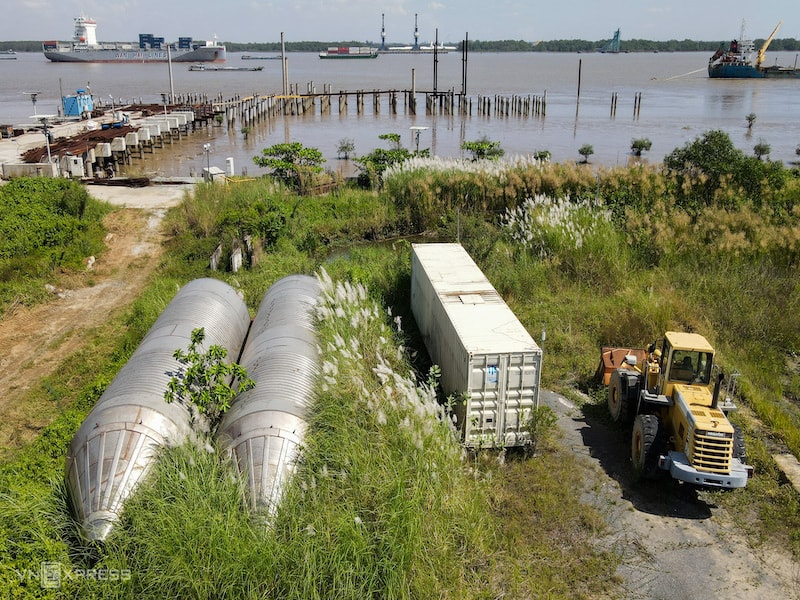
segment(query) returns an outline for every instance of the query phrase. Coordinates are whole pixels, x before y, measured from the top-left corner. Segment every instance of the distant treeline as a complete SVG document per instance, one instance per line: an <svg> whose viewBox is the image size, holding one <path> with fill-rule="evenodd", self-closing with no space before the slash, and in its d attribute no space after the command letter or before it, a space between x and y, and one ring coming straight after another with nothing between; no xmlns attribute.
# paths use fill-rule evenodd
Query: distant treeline
<svg viewBox="0 0 800 600"><path fill-rule="evenodd" d="M506 40L492 41L470 40L468 48L470 52L593 52L606 46L610 39L596 41L584 40L558 40L535 42L529 42L521 40ZM621 52L687 52L700 51L712 53L722 46L727 46L731 40L717 41L673 40L665 41L656 41L639 39L621 40ZM364 45L379 47L381 42L369 41L334 41L328 42L305 41L301 42L285 42L287 52L317 52L331 46L355 46ZM248 43L226 42L227 49L232 52L280 52L280 42L263 43ZM769 51L800 51L800 41L793 38L774 39L769 46ZM464 42L446 41L447 45L455 45L460 52ZM757 50L764 43L765 39L756 39L754 43Z"/></svg>
<svg viewBox="0 0 800 600"><path fill-rule="evenodd" d="M469 40L469 52L593 52L606 46L611 41L608 39L595 41L575 39L532 42L520 40L507 40L491 41ZM727 46L730 40L718 41L674 40L662 41L632 39L621 41L621 52L691 52L696 51L713 52L722 46ZM285 42L287 52L318 52L332 46L359 46L364 45L379 47L380 41L313 41ZM231 52L281 52L281 42L225 42L227 49ZM0 41L0 51L10 49L20 52L41 52L41 41ZM794 38L773 39L768 51L800 51L800 41ZM464 42L445 42L449 45L455 45L460 52ZM755 39L754 43L757 50L764 43L765 39Z"/></svg>

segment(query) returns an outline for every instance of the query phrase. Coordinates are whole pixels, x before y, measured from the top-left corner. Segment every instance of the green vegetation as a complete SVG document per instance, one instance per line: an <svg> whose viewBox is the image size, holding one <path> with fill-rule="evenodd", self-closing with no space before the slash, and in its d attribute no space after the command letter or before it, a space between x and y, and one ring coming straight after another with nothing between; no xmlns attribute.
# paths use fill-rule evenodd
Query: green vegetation
<svg viewBox="0 0 800 600"><path fill-rule="evenodd" d="M594 154L594 147L590 144L584 144L578 149L578 153L583 157L583 162L588 163L589 156Z"/></svg>
<svg viewBox="0 0 800 600"><path fill-rule="evenodd" d="M261 156L252 157L257 166L271 169L271 175L293 190L300 190L302 186L307 186L314 181L314 176L323 171L322 164L325 160L322 154L318 149L304 147L300 142L289 142L276 144L262 150Z"/></svg>
<svg viewBox="0 0 800 600"><path fill-rule="evenodd" d="M377 148L364 156L358 157L355 161L359 168L358 182L360 186L369 189L376 189L380 187L383 174L391 166L401 164L411 158L417 156L425 157L429 156L429 150L411 151L402 147L400 134L394 133L385 133L378 136L382 140L388 141L392 144L390 149Z"/></svg>
<svg viewBox="0 0 800 600"><path fill-rule="evenodd" d="M205 353L200 350L205 338L205 332L203 328L192 330L190 344L187 350L176 349L172 356L182 365L180 373L172 377L165 392L165 402L170 403L176 401L188 404L191 408L192 424L196 431L213 434L216 430L224 414L230 407L237 395L254 387L254 381L248 377L246 370L235 362L226 364L227 350L219 345L211 345ZM235 388L230 386L231 381L235 382Z"/></svg>
<svg viewBox="0 0 800 600"><path fill-rule="evenodd" d="M0 188L0 293L0 316L11 306L31 304L48 296L45 285L49 284L58 287L61 270L84 271L87 257L103 253L105 230L101 221L111 207L91 198L79 183L61 179L17 179Z"/></svg>
<svg viewBox="0 0 800 600"><path fill-rule="evenodd" d="M504 155L504 151L500 146L500 141L491 141L485 135L481 138L474 141L466 141L462 144L461 148L471 152L473 160L491 159L495 160Z"/></svg>
<svg viewBox="0 0 800 600"><path fill-rule="evenodd" d="M345 160L349 159L349 155L354 152L355 148L355 144L353 138L343 138L339 140L337 147L337 155L341 158L342 156Z"/></svg>
<svg viewBox="0 0 800 600"><path fill-rule="evenodd" d="M753 147L753 152L756 158L760 160L764 157L769 155L771 151L771 146L767 143L762 140Z"/></svg>
<svg viewBox="0 0 800 600"><path fill-rule="evenodd" d="M543 409L530 417L538 455L499 462L491 453L463 459L446 422L438 418L429 366L409 312L410 248L395 235L427 233L441 240L460 240L530 332L548 329L542 386L576 397L576 389L590 396L582 411L597 416L605 399L592 379L600 345L644 346L666 329L696 330L710 339L725 371L741 371L741 404L758 419L738 415L757 474L744 490L705 496L724 508L753 545L776 544L800 556L800 500L775 467L765 442L800 453L800 337L798 271L800 264L800 179L781 165L732 151L728 137L712 131L673 152L664 167L592 169L582 164L552 164L539 161L448 161L419 158L386 167L380 192L343 188L324 196L297 196L266 178L229 187L203 186L165 219L170 239L164 261L148 289L125 317L96 333L100 356L69 361L59 371L60 396L72 399L31 446L19 449L0 466L0 595L57 597L23 575L43 561L57 561L69 569L102 568L121 576L115 581L70 580L61 592L69 597L344 597L522 597L589 598L618 593L612 574L621 557L594 544L604 531L603 517L580 500L593 492L572 451L552 442L554 416ZM271 283L290 273L320 273L327 289L319 314L323 372L301 464L279 512L265 524L244 510L242 482L218 453L189 447L166 452L148 484L133 498L116 533L103 548L82 549L68 515L62 482L65 447L85 415L182 282L207 274L207 256L214 247L249 233L257 239L257 259L245 272L216 274L241 289L249 307L255 308Z"/></svg>
<svg viewBox="0 0 800 600"><path fill-rule="evenodd" d="M642 152L651 150L652 145L652 141L648 138L637 138L632 140L631 145L631 151L637 156L641 156Z"/></svg>

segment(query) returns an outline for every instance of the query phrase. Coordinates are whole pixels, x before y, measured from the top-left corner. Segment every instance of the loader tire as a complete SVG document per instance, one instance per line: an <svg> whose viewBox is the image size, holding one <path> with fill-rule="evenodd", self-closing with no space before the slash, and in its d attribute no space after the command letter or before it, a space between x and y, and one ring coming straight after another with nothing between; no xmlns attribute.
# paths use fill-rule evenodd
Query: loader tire
<svg viewBox="0 0 800 600"><path fill-rule="evenodd" d="M733 457L739 459L744 464L746 464L746 449L744 435L741 429L736 425L731 424L734 430L733 441Z"/></svg>
<svg viewBox="0 0 800 600"><path fill-rule="evenodd" d="M629 424L633 416L634 410L633 402L630 397L629 382L627 375L618 370L612 372L609 384L607 402L609 411L612 421L625 424Z"/></svg>
<svg viewBox="0 0 800 600"><path fill-rule="evenodd" d="M658 415L650 414L640 414L634 419L631 440L631 461L636 479L659 479L666 473L658 467L659 455L666 450L666 433L661 419Z"/></svg>

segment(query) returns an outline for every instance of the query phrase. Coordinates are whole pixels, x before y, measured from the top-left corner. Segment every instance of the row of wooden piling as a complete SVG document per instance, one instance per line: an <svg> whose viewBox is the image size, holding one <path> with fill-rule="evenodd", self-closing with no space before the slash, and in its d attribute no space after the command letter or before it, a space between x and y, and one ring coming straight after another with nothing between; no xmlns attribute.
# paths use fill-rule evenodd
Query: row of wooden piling
<svg viewBox="0 0 800 600"><path fill-rule="evenodd" d="M214 112L229 124L239 120L244 127L279 115L330 114L336 112L341 116L349 115L350 103L354 104L357 115L366 114L366 107L371 106L371 114L378 115L385 110L391 115L403 114L417 115L417 92L405 90L362 90L333 92L329 84L325 84L319 93L311 83L302 92L296 84L291 86L287 95L256 95L245 97L235 97L225 100L218 98L211 103ZM424 108L427 115L437 114L467 116L477 115L482 116L531 118L545 118L547 113L547 94L539 95L481 95L474 97L449 91L436 93L428 92L419 92L424 98ZM634 99L634 118L638 118L641 109L642 97L641 92L637 92ZM616 117L618 95L615 91L611 100L611 117Z"/></svg>

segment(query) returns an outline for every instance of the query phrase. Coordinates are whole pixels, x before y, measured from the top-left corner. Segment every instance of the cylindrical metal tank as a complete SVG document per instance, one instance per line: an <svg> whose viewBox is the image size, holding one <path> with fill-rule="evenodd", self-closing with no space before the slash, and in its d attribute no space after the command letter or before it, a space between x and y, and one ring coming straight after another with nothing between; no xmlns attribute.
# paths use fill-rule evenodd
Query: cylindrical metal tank
<svg viewBox="0 0 800 600"><path fill-rule="evenodd" d="M285 483L294 470L298 448L305 434L307 413L313 400L315 381L319 371L319 354L315 331L315 308L320 292L320 284L315 278L303 275L291 275L273 284L263 298L251 328L240 362L257 385L238 396L224 417L218 431L220 442L229 448L238 467L247 479L250 505L253 509L273 513L279 502Z"/></svg>
<svg viewBox="0 0 800 600"><path fill-rule="evenodd" d="M123 504L150 469L160 447L180 444L192 436L189 407L180 402L166 403L164 397L169 382L179 371L181 364L172 356L175 350L189 348L193 329L205 329L204 350L214 344L227 349L229 361L236 361L250 325L250 318L246 305L233 288L218 279L203 278L192 281L181 288L153 325L139 346L102 395L73 438L66 459L67 484L74 512L88 540L103 540L111 530L121 511Z"/></svg>

